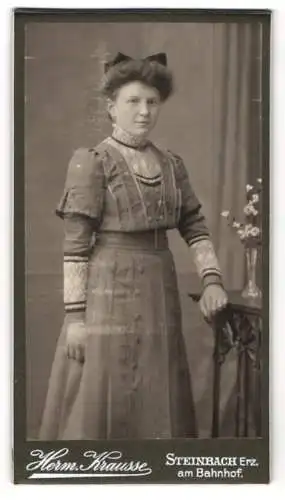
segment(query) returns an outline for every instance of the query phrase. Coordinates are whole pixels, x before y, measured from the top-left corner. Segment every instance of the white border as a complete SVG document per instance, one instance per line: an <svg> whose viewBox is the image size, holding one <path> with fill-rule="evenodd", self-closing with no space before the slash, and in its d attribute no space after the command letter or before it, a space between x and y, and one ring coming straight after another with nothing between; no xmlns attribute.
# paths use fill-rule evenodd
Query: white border
<svg viewBox="0 0 285 500"><path fill-rule="evenodd" d="M11 181L11 131L10 127L11 113L11 79L10 75L11 61L11 9L15 6L12 2L2 1L0 7L1 68L2 72L1 85L1 154L0 181L1 223L0 227L1 241L0 247L1 255L0 293L1 315L0 350L1 354L0 369L1 397L0 420L0 490L2 498L21 498L28 495L30 500L40 495L42 500L49 499L53 496L68 494L70 500L77 499L82 491L85 498L92 498L96 495L109 498L124 499L129 495L135 495L138 500L148 494L162 494L169 498L174 495L195 495L195 500L210 494L211 498L224 498L230 494L232 499L255 495L260 499L265 498L269 495L278 498L284 497L285 447L284 406L285 394L284 387L285 345L283 328L284 316L284 305L285 272L284 267L285 235L284 170L285 108L284 104L285 84L285 8L283 0L267 2L263 1L210 1L204 2L143 0L139 1L113 1L96 2L96 7L109 8L118 7L203 8L263 8L276 9L273 20L273 44L271 102L272 111L271 134L272 159L271 170L271 231L272 298L271 303L271 385L273 430L271 459L273 467L272 482L269 486L258 485L220 486L189 485L111 486L89 486L85 485L63 486L31 486L21 485L15 486L11 484L11 468L10 431L11 367L9 362L11 339L11 309L12 305L10 268L12 251L11 238L12 210ZM64 1L44 2L30 0L29 2L18 2L16 7L30 7L95 8L95 1L84 2Z"/></svg>

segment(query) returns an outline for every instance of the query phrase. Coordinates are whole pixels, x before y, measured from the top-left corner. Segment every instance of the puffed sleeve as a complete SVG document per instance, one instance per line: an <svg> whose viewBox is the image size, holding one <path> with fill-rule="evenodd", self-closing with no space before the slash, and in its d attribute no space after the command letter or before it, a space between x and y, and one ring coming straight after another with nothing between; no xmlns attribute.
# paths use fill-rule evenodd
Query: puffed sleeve
<svg viewBox="0 0 285 500"><path fill-rule="evenodd" d="M94 233L99 228L102 216L104 200L104 176L102 162L102 156L94 150L82 149L76 151L69 162L63 195L56 209L56 214L64 220L64 261L63 265L64 287L64 307L69 321L75 321L84 320L85 316L88 272L90 250L92 246Z"/></svg>
<svg viewBox="0 0 285 500"><path fill-rule="evenodd" d="M176 180L178 188L181 193L181 203L180 218L178 222L178 230L183 238L189 246L195 265L198 274L202 281L204 287L214 283L222 286L222 279L220 267L206 222L205 218L201 210L201 204L194 191L191 185L186 168L183 161L178 155L175 155Z"/></svg>
<svg viewBox="0 0 285 500"><path fill-rule="evenodd" d="M102 154L93 149L81 148L76 150L69 163L64 190L63 194L56 209L56 213L59 217L64 218L71 215L81 215L90 218L97 227L100 225L102 214L104 199L105 179L102 162Z"/></svg>

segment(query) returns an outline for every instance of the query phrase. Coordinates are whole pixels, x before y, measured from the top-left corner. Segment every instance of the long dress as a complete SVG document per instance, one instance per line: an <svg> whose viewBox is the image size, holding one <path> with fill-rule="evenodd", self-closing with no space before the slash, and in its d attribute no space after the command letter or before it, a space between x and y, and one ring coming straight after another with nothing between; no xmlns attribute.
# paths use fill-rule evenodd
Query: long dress
<svg viewBox="0 0 285 500"><path fill-rule="evenodd" d="M66 221L64 255L88 260L84 317L87 334L84 364L67 358L65 347L66 327L76 310L68 310L58 342L52 368L40 434L40 440L125 439L196 437L197 433L190 374L181 325L181 314L175 267L166 236L167 229L176 228L188 244L210 237L199 204L191 186L182 159L169 151L163 151L150 142L138 149L110 137L94 148L76 150L69 165L65 188L56 213ZM151 177L142 176L140 166L153 164L155 175Z"/></svg>

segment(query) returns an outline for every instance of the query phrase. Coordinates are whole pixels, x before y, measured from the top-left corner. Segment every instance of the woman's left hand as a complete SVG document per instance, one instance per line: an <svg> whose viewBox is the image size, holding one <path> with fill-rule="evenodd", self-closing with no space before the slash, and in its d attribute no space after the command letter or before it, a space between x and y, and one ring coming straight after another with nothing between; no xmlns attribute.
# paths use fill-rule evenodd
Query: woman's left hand
<svg viewBox="0 0 285 500"><path fill-rule="evenodd" d="M217 284L209 284L204 290L201 297L200 302L200 306L203 316L209 321L212 319L214 315L225 308L228 302L227 295L223 287Z"/></svg>

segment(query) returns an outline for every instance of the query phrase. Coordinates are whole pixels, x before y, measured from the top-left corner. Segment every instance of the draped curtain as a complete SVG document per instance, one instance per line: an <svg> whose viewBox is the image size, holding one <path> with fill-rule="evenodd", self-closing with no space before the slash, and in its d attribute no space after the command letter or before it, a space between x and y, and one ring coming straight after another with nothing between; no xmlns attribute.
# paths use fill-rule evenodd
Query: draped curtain
<svg viewBox="0 0 285 500"><path fill-rule="evenodd" d="M215 215L213 234L220 261L223 269L226 287L230 289L241 289L244 283L244 250L235 233L229 228L220 214L224 210L228 210L240 221L243 217L243 208L246 201L245 194L245 187L247 183L256 183L256 178L261 176L261 73L262 69L261 50L261 25L253 23L246 23L238 24L214 24L214 38L213 51L215 79L216 84L213 88L214 124L214 164L212 181L214 189L213 196L213 211Z"/></svg>

